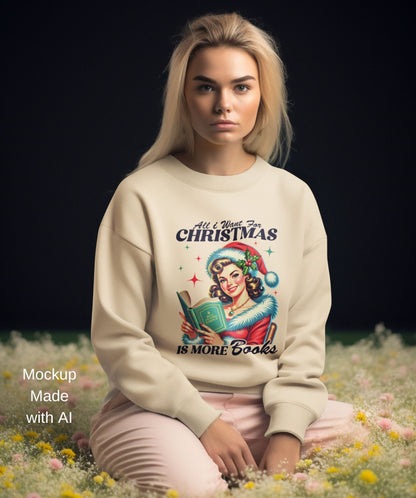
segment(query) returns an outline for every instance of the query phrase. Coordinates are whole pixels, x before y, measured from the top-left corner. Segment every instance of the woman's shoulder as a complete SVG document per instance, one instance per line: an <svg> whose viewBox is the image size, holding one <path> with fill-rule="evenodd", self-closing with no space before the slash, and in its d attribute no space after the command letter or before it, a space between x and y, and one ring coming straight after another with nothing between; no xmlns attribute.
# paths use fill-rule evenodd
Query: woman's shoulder
<svg viewBox="0 0 416 498"><path fill-rule="evenodd" d="M166 177L166 169L175 164L175 160L171 154L142 167L138 167L128 174L119 184L117 190L123 191L138 190L146 190L157 181L163 181Z"/></svg>
<svg viewBox="0 0 416 498"><path fill-rule="evenodd" d="M272 179L273 179L277 182L282 183L293 188L304 189L309 189L309 187L305 181L293 173L282 167L273 165L264 160L265 159L259 158L264 162L267 167L268 173Z"/></svg>
<svg viewBox="0 0 416 498"><path fill-rule="evenodd" d="M264 161L268 167L268 181L263 183L271 190L270 194L274 193L275 194L286 202L292 202L298 205L305 202L308 205L315 204L315 197L309 185L302 179L291 172L281 167L274 166Z"/></svg>

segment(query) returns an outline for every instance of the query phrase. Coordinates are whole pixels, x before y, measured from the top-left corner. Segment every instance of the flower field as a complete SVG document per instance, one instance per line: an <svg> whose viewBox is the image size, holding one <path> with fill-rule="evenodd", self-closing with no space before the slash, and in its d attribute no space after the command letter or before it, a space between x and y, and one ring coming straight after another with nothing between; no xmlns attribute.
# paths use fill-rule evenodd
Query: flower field
<svg viewBox="0 0 416 498"><path fill-rule="evenodd" d="M95 357L88 339L82 336L77 343L57 345L46 334L33 341L27 341L17 333L12 333L8 342L0 345L0 496L30 498L139 497L152 495L140 493L129 483L122 483L96 468L88 444L89 419L98 410L107 389L106 378ZM328 343L326 368L323 378L331 398L352 403L355 409L355 423L367 427L369 436L364 440L351 440L332 450L324 450L317 446L310 458L300 461L295 474L266 476L253 472L221 496L250 497L294 497L317 496L342 498L365 497L404 498L416 495L416 346L403 345L400 337L379 325L369 338L347 347L339 343ZM180 498L176 490L168 490L165 496Z"/></svg>

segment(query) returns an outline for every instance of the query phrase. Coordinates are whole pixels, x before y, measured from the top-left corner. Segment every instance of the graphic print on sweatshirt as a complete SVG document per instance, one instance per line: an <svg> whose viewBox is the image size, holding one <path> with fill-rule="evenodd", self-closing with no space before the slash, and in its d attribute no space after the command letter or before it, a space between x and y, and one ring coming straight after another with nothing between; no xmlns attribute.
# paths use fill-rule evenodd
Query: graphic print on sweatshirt
<svg viewBox="0 0 416 498"><path fill-rule="evenodd" d="M273 320L277 316L278 308L276 288L280 282L277 273L266 267L266 260L276 251L271 248L277 237L277 229L248 228L249 221L245 223L221 222L219 230L210 229L211 224L207 222L198 223L189 230L179 230L176 235L177 241L182 243L187 255L184 261L190 260L189 264L180 265L178 269L186 279L188 286L192 284L190 291L184 290L177 292L181 319L182 346L178 346L177 354L196 353L205 353L214 348L221 354L226 354L230 348L235 352L269 354L278 351L273 343L277 327ZM198 256L203 246L211 250L205 258ZM193 301L196 295L201 294L201 286L205 297ZM233 229L221 229L228 223ZM221 245L224 238L232 241ZM238 234L247 235L242 241ZM244 231L234 229L245 227ZM196 345L206 345L201 348Z"/></svg>

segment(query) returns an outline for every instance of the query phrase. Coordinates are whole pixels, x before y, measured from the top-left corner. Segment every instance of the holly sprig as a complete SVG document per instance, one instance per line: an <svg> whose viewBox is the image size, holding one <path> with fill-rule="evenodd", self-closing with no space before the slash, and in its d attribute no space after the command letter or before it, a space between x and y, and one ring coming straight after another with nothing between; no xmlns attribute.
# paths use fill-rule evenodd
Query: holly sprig
<svg viewBox="0 0 416 498"><path fill-rule="evenodd" d="M248 270L257 270L257 266L256 261L261 258L257 255L251 255L250 251L246 248L245 255L245 259L242 259L236 262L237 266L241 268L244 276L250 271Z"/></svg>

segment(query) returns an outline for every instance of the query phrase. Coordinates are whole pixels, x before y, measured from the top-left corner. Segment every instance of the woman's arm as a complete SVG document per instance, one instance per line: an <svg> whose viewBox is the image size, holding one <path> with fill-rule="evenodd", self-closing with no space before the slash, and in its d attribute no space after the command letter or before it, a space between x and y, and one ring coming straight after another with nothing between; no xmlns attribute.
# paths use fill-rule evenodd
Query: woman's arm
<svg viewBox="0 0 416 498"><path fill-rule="evenodd" d="M266 436L283 432L292 434L302 442L307 428L313 422L322 414L327 402L327 391L320 379L323 371L325 358L325 325L331 304L330 287L326 248L326 238L321 238L304 251L302 261L297 273L297 278L288 313L287 332L284 348L278 360L278 376L267 383L264 389L263 396L265 409L271 418Z"/></svg>
<svg viewBox="0 0 416 498"><path fill-rule="evenodd" d="M109 379L111 387L120 391L129 399L144 409L179 419L199 437L220 414L206 403L178 367L161 356L145 326L151 305L153 282L153 262L152 255L117 233L112 227L102 224L99 231L96 252L92 322L92 342L98 358Z"/></svg>

